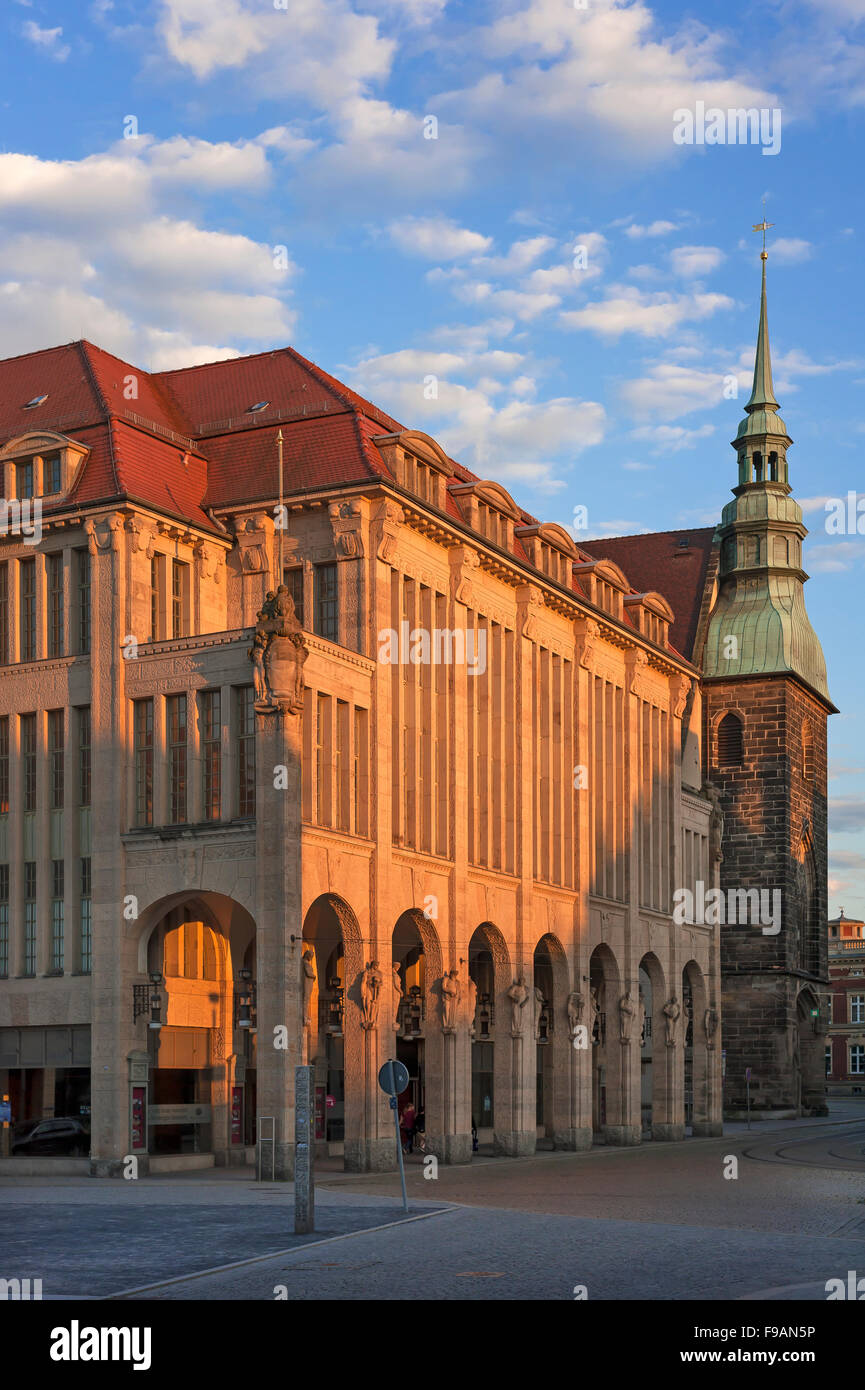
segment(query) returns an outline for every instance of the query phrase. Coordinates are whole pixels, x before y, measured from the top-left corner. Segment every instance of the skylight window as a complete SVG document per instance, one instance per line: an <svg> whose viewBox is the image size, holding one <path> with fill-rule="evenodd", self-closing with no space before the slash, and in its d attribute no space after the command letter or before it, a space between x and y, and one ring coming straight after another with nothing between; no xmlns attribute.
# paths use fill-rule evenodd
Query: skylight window
<svg viewBox="0 0 865 1390"><path fill-rule="evenodd" d="M251 405L248 409L248 413L255 413L264 410L271 402L264 400Z"/></svg>
<svg viewBox="0 0 865 1390"><path fill-rule="evenodd" d="M29 409L37 407L46 401L48 397L46 393L36 396L26 403L22 408Z"/></svg>

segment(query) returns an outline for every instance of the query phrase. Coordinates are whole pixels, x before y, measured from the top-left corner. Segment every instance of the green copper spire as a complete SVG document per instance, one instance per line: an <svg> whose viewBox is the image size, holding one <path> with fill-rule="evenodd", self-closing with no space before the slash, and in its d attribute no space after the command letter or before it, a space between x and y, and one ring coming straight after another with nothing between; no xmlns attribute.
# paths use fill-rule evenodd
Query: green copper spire
<svg viewBox="0 0 865 1390"><path fill-rule="evenodd" d="M757 410L766 409L777 410L779 404L774 396L768 326L766 296L766 266L767 254L764 250L761 254L762 264L762 282L761 305L752 394L746 406L746 412L750 413Z"/></svg>
<svg viewBox="0 0 865 1390"><path fill-rule="evenodd" d="M787 450L792 442L778 413L773 388L766 302L766 252L764 246L760 317L752 393L734 443L740 472L733 500L726 504L716 536L720 546L717 595L709 621L702 657L704 679L725 681L771 676L796 677L830 706L824 655L805 608L804 587L807 575L802 567L802 544L807 533L800 508L792 496L787 474ZM768 224L764 223L754 229L765 233Z"/></svg>

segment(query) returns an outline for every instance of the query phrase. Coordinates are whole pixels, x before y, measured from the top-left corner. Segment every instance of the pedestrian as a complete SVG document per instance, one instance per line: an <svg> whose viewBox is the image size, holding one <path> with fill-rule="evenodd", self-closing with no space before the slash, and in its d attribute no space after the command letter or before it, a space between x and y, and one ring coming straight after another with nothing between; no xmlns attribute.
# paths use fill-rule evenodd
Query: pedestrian
<svg viewBox="0 0 865 1390"><path fill-rule="evenodd" d="M413 1103L409 1099L402 1112L400 1118L400 1128L403 1147L404 1152L410 1154L413 1150L413 1143L416 1120L416 1112Z"/></svg>

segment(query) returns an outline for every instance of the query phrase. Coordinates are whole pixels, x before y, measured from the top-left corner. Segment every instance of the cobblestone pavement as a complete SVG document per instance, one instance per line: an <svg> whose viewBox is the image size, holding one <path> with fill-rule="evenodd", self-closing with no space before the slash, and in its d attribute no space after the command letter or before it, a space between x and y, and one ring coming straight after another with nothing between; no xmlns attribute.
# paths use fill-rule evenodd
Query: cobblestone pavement
<svg viewBox="0 0 865 1390"><path fill-rule="evenodd" d="M425 1178L422 1159L407 1166L412 1220L403 1221L397 1175L319 1174L316 1233L308 1238L294 1238L292 1186L255 1183L244 1170L223 1170L121 1183L78 1178L1 1178L3 1275L43 1279L45 1296L231 1300L406 1299L462 1300L573 1299L580 1285L591 1299L825 1299L825 1282L856 1270L865 1277L865 1104L836 1105L829 1120L738 1126L722 1138L572 1154L556 1152L515 1160L480 1159L465 1167L440 1167L436 1179Z"/></svg>

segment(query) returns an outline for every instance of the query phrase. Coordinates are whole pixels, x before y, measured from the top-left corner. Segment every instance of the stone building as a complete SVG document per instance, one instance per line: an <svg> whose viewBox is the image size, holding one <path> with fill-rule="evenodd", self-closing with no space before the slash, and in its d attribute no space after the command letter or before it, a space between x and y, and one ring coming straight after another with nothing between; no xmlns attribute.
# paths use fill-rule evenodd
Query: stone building
<svg viewBox="0 0 865 1390"><path fill-rule="evenodd" d="M846 917L841 907L839 916L828 923L828 969L830 984L830 1019L825 1051L825 1069L827 1092L831 1095L860 1095L865 1093L865 922Z"/></svg>
<svg viewBox="0 0 865 1390"><path fill-rule="evenodd" d="M389 1056L407 1063L413 1102L425 1112L427 1150L447 1162L470 1162L473 1134L500 1154L528 1154L539 1144L574 1149L721 1132L721 956L727 931L706 914L675 911L683 890L694 902L746 867L737 824L752 796L718 767L718 727L729 714L749 721L752 682L784 691L767 712L789 721L807 706L821 787L827 697L798 663L753 671L750 638L738 667L700 672L737 563L725 536L779 530L759 512L760 498L779 499L783 532L794 549L804 534L784 478L744 474L737 491L754 518L725 517L721 551L708 532L579 544L563 526L533 519L497 483L476 478L426 434L404 427L292 350L148 375L82 341L0 363L0 440L8 518L0 553L0 1071L16 1120L90 1113L92 1173L116 1175L131 1154L141 1170L250 1161L257 1141L264 1171L292 1172L294 1065L315 1065L317 1142L356 1171L394 1166L393 1119L375 1077ZM817 896L825 879L825 824L815 803L807 839ZM752 971L776 966L774 938L762 937L741 958ZM740 980L726 980L723 1005L741 1031ZM744 583L763 562L774 593L780 561L739 558ZM791 590L804 579L794 552L780 567ZM810 961L789 978L817 979L820 961ZM784 1059L778 1049L767 1062L780 1086ZM797 1002L785 974L783 1008Z"/></svg>

